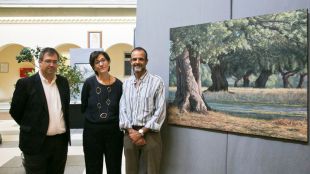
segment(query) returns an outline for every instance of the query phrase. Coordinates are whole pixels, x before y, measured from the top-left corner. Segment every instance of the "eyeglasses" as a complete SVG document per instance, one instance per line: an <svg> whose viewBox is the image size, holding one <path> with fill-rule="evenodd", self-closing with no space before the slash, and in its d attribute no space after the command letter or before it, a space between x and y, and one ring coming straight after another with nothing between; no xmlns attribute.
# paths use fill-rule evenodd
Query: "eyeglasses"
<svg viewBox="0 0 310 174"><path fill-rule="evenodd" d="M102 63L102 64L106 62L106 60L96 60L95 63L97 65L101 63Z"/></svg>
<svg viewBox="0 0 310 174"><path fill-rule="evenodd" d="M54 65L58 65L59 63L59 61L57 60L44 60L43 62L49 65L54 64Z"/></svg>

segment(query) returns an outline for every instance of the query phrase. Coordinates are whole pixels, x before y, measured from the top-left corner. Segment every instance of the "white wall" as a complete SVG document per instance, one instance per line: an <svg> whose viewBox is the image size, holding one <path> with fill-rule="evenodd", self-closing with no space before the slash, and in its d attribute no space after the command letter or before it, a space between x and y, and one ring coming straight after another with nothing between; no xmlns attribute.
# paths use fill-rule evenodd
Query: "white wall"
<svg viewBox="0 0 310 174"><path fill-rule="evenodd" d="M92 7L88 7L87 1L83 1L87 4L82 5L77 8L70 6L62 6L62 3L58 4L59 8L46 6L42 4L45 7L39 7L32 1L23 2L19 1L15 4L5 3L0 1L0 62L11 62L9 73L1 73L0 81L4 81L8 79L11 83L7 85L6 84L0 85L0 102L6 102L10 100L14 88L14 84L19 77L19 69L14 63L16 62L15 57L22 47L29 47L33 48L40 47L58 47L62 45L84 48L88 48L88 32L93 31L97 31L102 32L102 49L106 50L118 44L122 44L133 45L134 41L134 30L136 25L135 8L135 0L124 1L120 4L117 4L118 0L100 2L101 5L92 4ZM67 48L65 55L69 55L69 47L65 47ZM23 8L15 7L21 4L24 4ZM18 48L17 50L7 49L7 47L12 48ZM117 61L121 61L124 59L117 57ZM109 4L117 5L111 8ZM82 3L79 0L74 3ZM118 49L118 51L123 52L123 50Z"/></svg>
<svg viewBox="0 0 310 174"><path fill-rule="evenodd" d="M38 46L43 47L48 46L55 47L61 44L68 43L76 44L82 48L87 48L87 31L102 31L102 45L104 49L106 49L115 44L120 43L126 43L132 45L133 43L135 23L121 24L82 24L76 23L74 24L1 24L0 31L0 47L10 43L14 43L24 45L22 46L34 47Z"/></svg>

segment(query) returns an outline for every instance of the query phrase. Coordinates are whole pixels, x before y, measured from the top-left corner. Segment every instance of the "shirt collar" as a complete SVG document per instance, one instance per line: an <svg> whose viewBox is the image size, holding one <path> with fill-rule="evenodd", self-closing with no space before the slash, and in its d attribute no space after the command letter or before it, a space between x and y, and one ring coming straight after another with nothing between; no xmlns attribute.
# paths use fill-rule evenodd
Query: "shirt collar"
<svg viewBox="0 0 310 174"><path fill-rule="evenodd" d="M45 78L41 72L42 71L39 71L39 75L42 82L49 84L47 79ZM50 84L54 84L57 78L56 74Z"/></svg>
<svg viewBox="0 0 310 174"><path fill-rule="evenodd" d="M135 82L136 84L139 79L142 83L143 82L147 79L148 75L149 74L147 70L146 71L138 80L133 74L132 80L131 78L131 83L135 84Z"/></svg>

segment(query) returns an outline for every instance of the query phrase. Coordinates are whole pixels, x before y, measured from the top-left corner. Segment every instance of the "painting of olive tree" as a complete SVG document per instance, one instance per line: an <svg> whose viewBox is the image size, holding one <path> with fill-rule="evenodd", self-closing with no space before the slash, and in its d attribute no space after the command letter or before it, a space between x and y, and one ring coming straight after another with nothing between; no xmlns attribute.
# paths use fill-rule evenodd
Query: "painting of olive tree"
<svg viewBox="0 0 310 174"><path fill-rule="evenodd" d="M238 19L180 27L170 29L170 41L171 45L170 52L169 92L168 123L176 125L244 134L298 141L308 142L308 114L307 110L308 82L308 52L307 34L308 10L296 10L281 13Z"/></svg>

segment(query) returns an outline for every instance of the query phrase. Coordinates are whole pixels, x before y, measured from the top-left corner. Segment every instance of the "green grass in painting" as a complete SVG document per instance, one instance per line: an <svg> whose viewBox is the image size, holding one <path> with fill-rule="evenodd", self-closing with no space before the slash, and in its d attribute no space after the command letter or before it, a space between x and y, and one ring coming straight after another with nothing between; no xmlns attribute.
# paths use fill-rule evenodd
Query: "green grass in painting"
<svg viewBox="0 0 310 174"><path fill-rule="evenodd" d="M278 88L268 89L246 88L229 88L229 92L222 92L224 91L216 92L204 92L207 101L228 102L246 103L265 104L272 105L277 104L275 105L293 106L291 105L300 106L306 106L307 104L307 93L306 89L292 89Z"/></svg>

